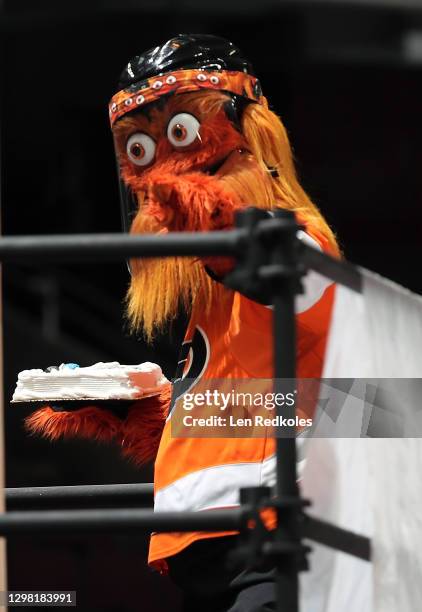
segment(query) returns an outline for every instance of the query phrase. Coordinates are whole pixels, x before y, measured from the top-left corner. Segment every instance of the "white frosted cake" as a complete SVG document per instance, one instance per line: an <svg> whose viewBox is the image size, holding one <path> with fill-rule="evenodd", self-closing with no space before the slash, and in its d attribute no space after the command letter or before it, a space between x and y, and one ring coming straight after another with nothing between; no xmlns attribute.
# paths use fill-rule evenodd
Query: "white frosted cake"
<svg viewBox="0 0 422 612"><path fill-rule="evenodd" d="M95 400L133 400L152 395L158 394L163 386L169 382L163 374L161 368L156 364L147 362L137 365L122 365L117 362L105 363L101 362L88 367L80 367L75 364L62 364L57 367L51 367L46 371L39 369L25 370L19 373L16 388L11 402L97 399Z"/></svg>

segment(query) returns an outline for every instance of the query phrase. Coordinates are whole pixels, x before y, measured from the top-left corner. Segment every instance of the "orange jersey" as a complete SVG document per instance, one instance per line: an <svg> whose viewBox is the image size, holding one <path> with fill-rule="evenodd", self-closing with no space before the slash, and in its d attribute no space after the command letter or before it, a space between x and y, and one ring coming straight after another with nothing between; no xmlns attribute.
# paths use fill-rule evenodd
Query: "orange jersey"
<svg viewBox="0 0 422 612"><path fill-rule="evenodd" d="M272 486L275 482L275 442L272 436L260 438L219 438L171 437L171 412L164 428L155 464L154 493L156 511L204 511L238 506L238 488L248 486ZM182 348L179 365L185 376L186 384L181 379L175 386L179 399L182 393L193 392L198 381L217 379L268 379L273 377L273 314L271 308L252 301L237 292L228 292L224 302L211 306L219 316L203 316L194 308ZM296 310L297 332L297 378L321 378L323 362L334 294L334 285L313 272L314 276L305 295L299 298ZM237 532L201 532L175 533L152 533L149 554L149 564L163 572L167 571L166 557L175 555L196 540L232 534ZM324 250L328 250L322 237L312 233Z"/></svg>

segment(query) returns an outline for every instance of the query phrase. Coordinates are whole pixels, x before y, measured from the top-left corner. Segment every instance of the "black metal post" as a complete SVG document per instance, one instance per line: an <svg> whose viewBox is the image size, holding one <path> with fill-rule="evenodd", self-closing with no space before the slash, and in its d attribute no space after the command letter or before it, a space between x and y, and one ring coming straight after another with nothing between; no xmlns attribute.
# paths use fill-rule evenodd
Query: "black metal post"
<svg viewBox="0 0 422 612"><path fill-rule="evenodd" d="M295 250L297 225L293 213L279 210L274 216L284 221L287 227L282 240L278 242L274 250L273 265L282 267L285 273L274 283L274 300L273 327L274 349L274 393L285 393L292 390L292 384L296 376L296 327L294 306L298 280L295 273L296 269ZM293 547L299 543L297 514L301 506L290 504L282 508L278 507L278 522L275 534L275 544L283 547L287 542L293 545L292 552L276 556L277 575L276 579L277 591L277 612L299 612L299 593L297 552ZM294 425L286 428L280 426L276 428L276 496L280 502L285 498L299 498L296 474L296 442L295 437L296 429ZM294 403L291 407L277 405L277 417L295 418L296 413Z"/></svg>

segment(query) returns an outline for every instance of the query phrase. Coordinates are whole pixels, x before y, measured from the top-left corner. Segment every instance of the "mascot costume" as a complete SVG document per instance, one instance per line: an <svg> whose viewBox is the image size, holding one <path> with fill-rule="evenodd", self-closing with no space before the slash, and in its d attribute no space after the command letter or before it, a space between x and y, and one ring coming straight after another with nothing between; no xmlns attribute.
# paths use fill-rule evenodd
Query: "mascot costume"
<svg viewBox="0 0 422 612"><path fill-rule="evenodd" d="M236 211L252 205L268 211L279 208L292 210L303 227L302 240L336 257L339 253L336 239L321 214L298 183L287 133L279 118L270 110L252 66L232 43L212 35L180 35L132 59L121 75L118 92L112 98L109 111L119 169L124 222L131 233L197 232L232 229ZM188 387L182 381L189 380L191 389L209 379L267 379L272 377L272 306L225 287L223 279L233 264L229 258L162 258L130 261L131 280L127 296L127 314L133 330L141 330L148 341L175 317L182 306L191 316L182 347L175 380L159 396L134 402L125 415L95 405L68 413L56 406L45 406L29 417L27 424L32 431L54 439L60 436L81 436L120 443L123 454L139 464L155 460L154 496L155 511L204 511L237 506L239 487L275 484L275 447L273 438L178 438L171 435L171 405ZM163 573L168 573L186 592L186 610L274 610L273 573L271 568L227 570L222 561L239 536L234 532L193 532L189 533L156 533L151 536L149 564ZM313 272L304 279L304 293L297 298L297 377L320 378L335 286Z"/></svg>

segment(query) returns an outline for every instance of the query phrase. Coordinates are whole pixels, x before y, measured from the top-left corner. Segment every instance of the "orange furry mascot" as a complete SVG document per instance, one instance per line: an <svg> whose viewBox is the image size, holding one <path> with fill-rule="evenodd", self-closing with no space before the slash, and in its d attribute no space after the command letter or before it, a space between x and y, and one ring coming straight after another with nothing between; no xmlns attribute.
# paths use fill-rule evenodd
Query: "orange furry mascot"
<svg viewBox="0 0 422 612"><path fill-rule="evenodd" d="M270 110L250 64L233 44L214 36L181 35L132 59L122 74L119 91L110 102L110 114L120 171L124 211L132 233L196 232L231 229L236 211L250 205L270 211L278 207L294 211L305 228L304 239L335 256L339 252L334 235L297 180L287 133L279 118ZM173 258L131 261L131 280L127 298L127 314L134 330L142 330L148 341L175 317L180 306L192 313L173 387L172 407L200 381L211 379L255 379L272 377L272 305L261 304L224 287L224 276L231 268L231 260L218 258L200 259ZM274 479L274 445L272 439L178 438L171 435L170 387L158 398L151 398L134 403L124 418L95 406L72 412L57 411L53 406L41 409L28 419L28 427L53 439L61 435L79 435L108 441L115 438L122 446L123 454L140 463L155 459L155 510L207 510L238 505L238 487L271 484ZM201 545L231 542L233 533L189 533L152 534L149 563L163 572L168 571L201 607L208 610L203 600L211 597L204 586L186 584L195 564L188 560L201 558ZM334 287L321 281L309 285L297 312L299 378L320 377ZM225 573L224 596L231 593L233 603L242 589L233 586ZM247 606L240 608L219 607L213 598L209 609L250 610Z"/></svg>

